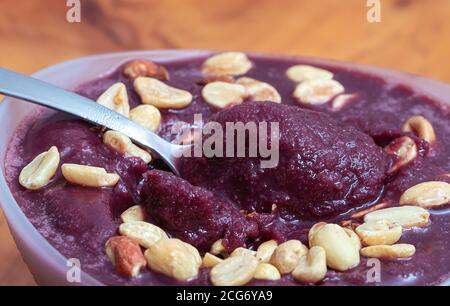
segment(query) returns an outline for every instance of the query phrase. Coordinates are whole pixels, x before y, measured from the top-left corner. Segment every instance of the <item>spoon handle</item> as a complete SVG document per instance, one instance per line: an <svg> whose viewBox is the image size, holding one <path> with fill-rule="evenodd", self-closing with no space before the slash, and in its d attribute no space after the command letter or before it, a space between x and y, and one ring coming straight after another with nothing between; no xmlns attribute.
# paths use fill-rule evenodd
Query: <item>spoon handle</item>
<svg viewBox="0 0 450 306"><path fill-rule="evenodd" d="M176 146L164 140L154 133L118 113L111 110L87 98L37 79L2 68L0 68L0 93L54 109L60 111L70 114L96 125L100 125L113 130L121 132L139 144L148 148L155 154L166 162L171 169L177 174L173 153Z"/></svg>

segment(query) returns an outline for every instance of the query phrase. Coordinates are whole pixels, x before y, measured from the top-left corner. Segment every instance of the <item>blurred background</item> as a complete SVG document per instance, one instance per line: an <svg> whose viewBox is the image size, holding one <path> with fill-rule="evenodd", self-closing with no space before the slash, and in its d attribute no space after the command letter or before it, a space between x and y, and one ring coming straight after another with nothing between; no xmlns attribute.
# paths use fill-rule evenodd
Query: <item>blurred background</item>
<svg viewBox="0 0 450 306"><path fill-rule="evenodd" d="M367 3L377 1L357 0L147 0L82 0L81 23L69 23L66 18L67 11L66 0L0 0L0 66L26 73L31 73L58 62L82 56L99 53L141 49L195 48L252 51L321 57L370 64L419 74L450 83L450 65L447 60L450 53L450 0L381 0L381 22L370 23L367 19ZM34 281L22 260L9 233L6 222L0 210L0 285L33 285Z"/></svg>

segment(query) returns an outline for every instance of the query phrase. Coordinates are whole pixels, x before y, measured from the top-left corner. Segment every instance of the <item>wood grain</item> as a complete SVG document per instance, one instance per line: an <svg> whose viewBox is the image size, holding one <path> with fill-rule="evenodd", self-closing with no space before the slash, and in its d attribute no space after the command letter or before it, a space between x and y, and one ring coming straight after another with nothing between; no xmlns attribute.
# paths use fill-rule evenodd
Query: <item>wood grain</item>
<svg viewBox="0 0 450 306"><path fill-rule="evenodd" d="M450 83L450 67L447 63L450 52L450 0L382 0L382 23L369 23L366 19L367 8L365 0L227 0L82 0L83 6L80 24L71 24L66 21L67 8L63 0L2 0L0 6L0 66L28 73L58 62L77 57L97 53L138 49L175 48L199 48L241 50L312 56L339 59L386 67L424 75ZM9 234L6 223L0 214L0 284L33 284L32 279L21 259Z"/></svg>

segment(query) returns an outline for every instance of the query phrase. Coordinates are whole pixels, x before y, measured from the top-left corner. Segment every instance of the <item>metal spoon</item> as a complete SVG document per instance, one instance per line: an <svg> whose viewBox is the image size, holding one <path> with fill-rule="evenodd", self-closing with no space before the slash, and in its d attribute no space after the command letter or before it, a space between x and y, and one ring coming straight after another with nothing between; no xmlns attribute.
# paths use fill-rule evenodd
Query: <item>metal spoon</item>
<svg viewBox="0 0 450 306"><path fill-rule="evenodd" d="M179 161L180 151L185 150L191 145L176 145L168 142L152 132L122 115L103 106L89 99L34 78L1 68L0 69L0 93L9 96L24 100L70 114L93 124L99 125L122 133L141 146L147 148L155 155L164 161L176 175L180 175L177 161Z"/></svg>

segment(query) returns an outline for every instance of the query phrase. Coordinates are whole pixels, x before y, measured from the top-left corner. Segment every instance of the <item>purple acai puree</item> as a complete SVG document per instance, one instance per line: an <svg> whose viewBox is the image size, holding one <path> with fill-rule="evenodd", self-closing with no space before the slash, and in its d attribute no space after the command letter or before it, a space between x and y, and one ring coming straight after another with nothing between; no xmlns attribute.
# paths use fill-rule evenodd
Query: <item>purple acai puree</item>
<svg viewBox="0 0 450 306"><path fill-rule="evenodd" d="M340 123L327 114L271 102L248 102L214 114L210 120L219 123L225 132L227 123L250 123L275 122L279 123L279 161L277 167L263 168L260 157L248 158L237 157L185 158L182 169L182 176L195 185L202 186L226 196L242 208L250 212L270 212L274 204L284 219L316 219L336 215L349 209L376 200L380 194L384 184L385 175L389 165L389 158L380 147L376 145L370 137L351 126ZM249 142L247 138L245 151L248 152ZM225 151L227 141L224 136L223 145ZM270 132L268 142L271 143Z"/></svg>
<svg viewBox="0 0 450 306"><path fill-rule="evenodd" d="M117 233L121 213L131 205L142 204L148 212L148 221L159 225L171 235L182 239L205 251L217 239L221 238L228 249L243 245L254 250L264 240L275 239L280 242L297 238L306 244L308 230L316 221L337 222L349 219L351 214L377 203L386 202L396 207L400 196L406 189L418 183L433 180L450 181L446 174L450 173L450 114L444 105L421 95L409 87L394 85L378 77L346 69L322 67L333 72L336 80L343 84L347 93L356 95L349 104L336 112L329 103L313 106L300 104L291 96L296 84L286 77L285 71L299 61L291 59L251 58L254 67L245 75L272 84L282 96L282 105L249 102L221 112L205 103L201 96L201 65L205 58L163 63L171 75L168 84L192 92L193 100L187 108L176 110L161 110L163 121L158 133L169 141L177 136L171 134L172 125L193 122L193 114L201 113L205 121L281 121L280 164L274 169L261 169L259 159L216 159L192 158L184 164L183 179L173 176L161 163L153 162L148 166L138 159L121 156L102 143L102 130L63 114L49 111L25 122L11 141L6 160L6 174L11 191L25 214L44 237L67 258L80 258L83 270L106 284L149 285L179 285L177 281L145 268L138 278L128 279L116 273L104 250L106 240ZM413 243L417 253L410 259L381 262L381 284L436 284L448 278L450 270L450 217L445 208L431 211L431 223L426 228L406 230L399 243ZM108 171L120 174L121 179L114 188L87 188L66 183L59 170L48 186L38 191L25 190L18 182L19 171L36 156L54 145L58 146L62 163L75 163L103 167ZM385 175L391 161L381 148L391 141L405 134L400 130L403 123L413 115L422 115L432 123L438 140L430 147L413 136L420 148L420 156L394 175ZM131 108L141 104L130 80L124 77L120 68L110 74L79 86L78 92L94 100L111 85L119 81L127 85ZM342 273L331 270L320 284L368 284L367 273L371 267L363 256L358 267ZM252 280L251 285L263 284L290 285L299 284L288 275L275 282ZM203 268L197 278L185 284L209 285L209 269ZM272 212L272 203L278 206Z"/></svg>
<svg viewBox="0 0 450 306"><path fill-rule="evenodd" d="M195 246L201 251L208 251L213 243L219 239L223 239L223 243L227 250L231 251L238 247L245 247L247 241L257 237L258 229L256 222L247 219L233 203L215 195L205 188L192 186L188 181L181 179L166 171L152 170L144 175L145 182L142 192L142 200L148 214L154 218L156 222L173 235Z"/></svg>

